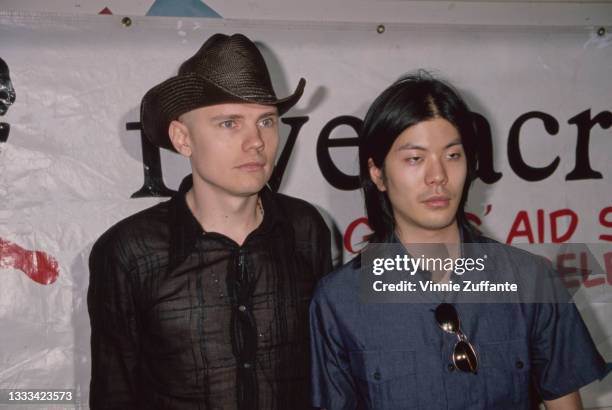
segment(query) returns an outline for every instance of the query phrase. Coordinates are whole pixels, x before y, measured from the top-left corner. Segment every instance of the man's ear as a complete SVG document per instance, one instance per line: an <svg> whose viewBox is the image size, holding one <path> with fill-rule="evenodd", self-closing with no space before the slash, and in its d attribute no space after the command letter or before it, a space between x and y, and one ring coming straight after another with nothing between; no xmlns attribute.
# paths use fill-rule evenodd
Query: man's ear
<svg viewBox="0 0 612 410"><path fill-rule="evenodd" d="M370 177L373 183L377 186L378 190L382 192L386 191L386 186L384 181L383 170L375 165L373 160L370 157L368 160L368 168Z"/></svg>
<svg viewBox="0 0 612 410"><path fill-rule="evenodd" d="M192 153L192 149L191 145L189 129L185 124L177 120L174 120L170 122L168 130L169 137L172 144L177 152L186 157L190 157Z"/></svg>

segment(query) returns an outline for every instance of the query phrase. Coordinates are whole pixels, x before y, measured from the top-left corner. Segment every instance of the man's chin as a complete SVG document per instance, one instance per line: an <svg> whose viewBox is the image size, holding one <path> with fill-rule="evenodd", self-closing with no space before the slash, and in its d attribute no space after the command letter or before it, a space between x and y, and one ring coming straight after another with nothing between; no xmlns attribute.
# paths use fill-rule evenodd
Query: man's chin
<svg viewBox="0 0 612 410"><path fill-rule="evenodd" d="M440 216L436 218L430 218L426 220L422 221L421 225L425 228L432 231L439 231L444 230L455 224L456 224L456 216L446 216L444 217Z"/></svg>
<svg viewBox="0 0 612 410"><path fill-rule="evenodd" d="M246 197L258 194L265 186L267 181L265 182L261 182L245 184L235 188L234 191L237 195Z"/></svg>

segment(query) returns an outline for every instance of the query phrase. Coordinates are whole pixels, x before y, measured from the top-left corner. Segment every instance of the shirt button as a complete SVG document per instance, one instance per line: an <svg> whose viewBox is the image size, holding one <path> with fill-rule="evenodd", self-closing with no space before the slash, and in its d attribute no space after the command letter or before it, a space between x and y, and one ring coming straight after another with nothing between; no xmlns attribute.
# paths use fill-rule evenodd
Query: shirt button
<svg viewBox="0 0 612 410"><path fill-rule="evenodd" d="M517 360L515 364L516 368L518 369L522 369L524 367L524 363L520 360Z"/></svg>
<svg viewBox="0 0 612 410"><path fill-rule="evenodd" d="M238 308L239 311L241 312L245 312L247 310L246 306L242 305L241 304Z"/></svg>
<svg viewBox="0 0 612 410"><path fill-rule="evenodd" d="M449 363L447 367L447 368L449 372L453 372L456 368L454 364L450 363Z"/></svg>
<svg viewBox="0 0 612 410"><path fill-rule="evenodd" d="M244 365L242 365L244 369L250 369L252 367L250 363L246 362L244 363L242 364Z"/></svg>
<svg viewBox="0 0 612 410"><path fill-rule="evenodd" d="M373 375L373 376L375 380L379 380L381 379L381 375L380 372L375 372Z"/></svg>

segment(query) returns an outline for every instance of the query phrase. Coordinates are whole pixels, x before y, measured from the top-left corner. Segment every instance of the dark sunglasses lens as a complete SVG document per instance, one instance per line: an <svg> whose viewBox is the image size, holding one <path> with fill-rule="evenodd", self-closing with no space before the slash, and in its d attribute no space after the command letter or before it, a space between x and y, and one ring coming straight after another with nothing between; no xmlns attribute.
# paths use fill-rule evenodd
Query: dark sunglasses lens
<svg viewBox="0 0 612 410"><path fill-rule="evenodd" d="M459 321L457 313L455 309L452 305L447 303L444 303L439 305L436 309L435 314L436 320L439 326L445 331L451 333L456 333L459 329Z"/></svg>
<svg viewBox="0 0 612 410"><path fill-rule="evenodd" d="M478 364L476 354L472 346L467 342L463 341L459 341L456 345L453 354L453 360L456 367L462 371L475 373L477 372Z"/></svg>

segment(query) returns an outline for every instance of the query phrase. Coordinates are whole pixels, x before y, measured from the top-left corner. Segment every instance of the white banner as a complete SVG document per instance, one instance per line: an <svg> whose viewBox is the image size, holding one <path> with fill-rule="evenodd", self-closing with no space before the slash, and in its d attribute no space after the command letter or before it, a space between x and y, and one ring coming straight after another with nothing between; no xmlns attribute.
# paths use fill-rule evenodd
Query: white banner
<svg viewBox="0 0 612 410"><path fill-rule="evenodd" d="M114 223L161 200L154 197L130 198L134 194L175 189L190 169L187 160L165 150L156 165L157 151L142 144L138 128L140 99L149 88L175 73L180 63L193 54L210 34L242 32L258 43L271 69L278 96L290 94L301 76L308 80L304 97L287 115L282 130L285 140L296 138L279 191L313 202L337 231L337 257L347 260L362 246L363 235L367 233L361 196L356 183L357 165L354 129L375 97L401 74L423 67L453 83L481 117L480 179L473 184L467 209L486 234L505 243L549 242L612 243L612 134L611 35L588 28L473 27L392 25L376 30L376 26L355 24L319 24L138 17L128 22L114 16L66 17L0 15L0 57L7 63L17 100L1 118L5 142L0 147L0 388L75 388L83 404L87 402L90 369L89 352L89 323L86 306L88 278L87 259L94 240ZM608 362L612 362L612 303L583 302L579 306L599 350ZM586 407L612 406L612 377L582 390ZM612 258L600 261L607 273L606 278L581 278L575 286L612 288Z"/></svg>

